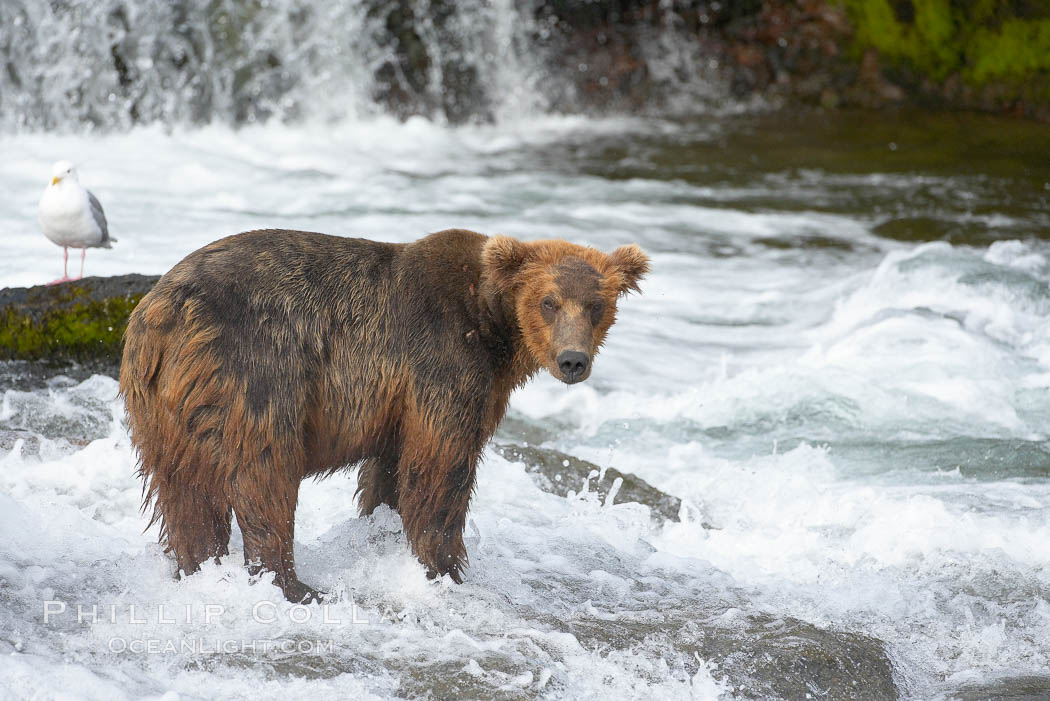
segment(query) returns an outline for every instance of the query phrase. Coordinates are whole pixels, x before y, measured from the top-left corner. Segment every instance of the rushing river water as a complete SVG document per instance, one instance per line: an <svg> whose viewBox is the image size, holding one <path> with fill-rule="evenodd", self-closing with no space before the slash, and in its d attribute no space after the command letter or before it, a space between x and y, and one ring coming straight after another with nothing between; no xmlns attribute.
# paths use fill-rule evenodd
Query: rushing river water
<svg viewBox="0 0 1050 701"><path fill-rule="evenodd" d="M88 253L86 274L161 273L193 249L226 234L257 227L289 227L404 242L449 226L533 238L556 236L606 249L636 241L653 257L653 272L623 309L588 383L568 388L544 375L517 394L482 468L468 528L471 567L462 586L428 581L404 542L396 514L355 519L353 473L304 486L297 516L297 556L304 581L341 595L324 620L319 609L307 621L266 582L251 584L242 568L238 533L230 558L178 583L139 510L140 490L114 379L56 377L43 386L2 392L0 432L0 697L139 698L174 691L184 697L491 696L509 698L1046 698L1050 689L1050 131L1043 125L974 116L812 114L641 121L551 117L456 128L378 118L311 126L139 128L122 135L0 136L0 287L37 284L60 274L61 254L36 230L35 208L54 160L69 158L104 204L117 245ZM580 460L630 473L682 503L677 512L598 496ZM295 649L243 649L260 640L295 641ZM77 620L76 605L98 606L98 617Z"/></svg>

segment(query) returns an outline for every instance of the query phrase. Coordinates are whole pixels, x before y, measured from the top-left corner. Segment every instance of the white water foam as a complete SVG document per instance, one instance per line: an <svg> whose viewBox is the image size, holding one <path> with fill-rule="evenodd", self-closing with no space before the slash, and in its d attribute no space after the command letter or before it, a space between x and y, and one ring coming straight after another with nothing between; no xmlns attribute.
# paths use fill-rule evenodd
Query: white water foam
<svg viewBox="0 0 1050 701"><path fill-rule="evenodd" d="M454 679L463 695L501 692L509 696L732 698L734 683L710 661L648 643L599 642L560 621L629 621L626 613L703 600L728 617L731 604L883 640L906 698L935 698L962 684L1050 672L1050 487L1046 472L1050 418L1050 250L1044 242L1006 241L983 247L883 242L849 213L762 212L711 205L723 188L641 178L622 181L573 173L570 156L551 156L589 139L629 138L647 128L636 122L548 118L545 122L449 130L421 121L348 123L323 132L274 126L241 130L137 130L122 136L3 139L0 186L11 195L0 211L0 285L31 285L56 276L59 251L34 230L35 205L52 159L78 158L83 182L101 196L119 245L88 256L88 274L160 273L197 246L240 229L277 225L404 241L449 225L536 238L555 235L608 248L634 240L651 252L655 266L641 296L628 297L589 383L569 388L542 376L513 397L511 415L536 430L537 437L512 437L635 474L683 501L682 521L663 524L638 503L603 505L591 491L567 500L541 491L522 465L488 451L467 530L471 566L464 586L426 580L390 511L356 519L352 475L304 485L297 521L297 558L304 581L343 595L332 613L345 621L357 611L369 624L290 623L292 610L267 581L252 584L241 566L238 536L231 557L179 582L139 510L140 490L113 380L100 377L2 396L0 439L17 441L0 453L0 686L15 698L69 692L81 698L239 695L409 695L419 679ZM112 639L177 641L200 638L221 642L269 638L335 641L331 655L217 653L112 653ZM862 243L848 253L762 247L764 236L815 233ZM77 623L73 611L43 623L44 600L117 606L117 619ZM159 622L159 604L193 612L190 622ZM255 621L250 608L262 600L280 615L274 624ZM225 614L209 626L199 620L207 603L222 606ZM132 623L129 604L138 605L147 622ZM389 609L397 623L378 621Z"/></svg>

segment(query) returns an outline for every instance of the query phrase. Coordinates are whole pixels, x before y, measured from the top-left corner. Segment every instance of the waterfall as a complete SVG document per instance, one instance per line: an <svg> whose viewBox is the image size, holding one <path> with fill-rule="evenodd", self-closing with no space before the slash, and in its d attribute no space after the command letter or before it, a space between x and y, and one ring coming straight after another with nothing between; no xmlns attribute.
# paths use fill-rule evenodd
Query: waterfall
<svg viewBox="0 0 1050 701"><path fill-rule="evenodd" d="M304 0L6 0L0 3L0 131L97 128L110 131L141 123L196 124L217 121L239 125L270 119L353 119L386 112L403 118L415 115L451 122L495 120L532 113L692 108L711 92L697 38L675 26L675 15L652 10L629 26L611 23L621 16L597 3L553 3L540 0L351 0L347 2Z"/></svg>

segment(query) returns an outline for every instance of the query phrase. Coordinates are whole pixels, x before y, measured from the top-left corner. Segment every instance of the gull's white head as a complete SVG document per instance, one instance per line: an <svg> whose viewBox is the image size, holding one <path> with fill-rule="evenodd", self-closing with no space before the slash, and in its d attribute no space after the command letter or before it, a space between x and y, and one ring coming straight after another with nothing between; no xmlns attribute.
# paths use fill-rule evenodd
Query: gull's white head
<svg viewBox="0 0 1050 701"><path fill-rule="evenodd" d="M76 182L79 180L74 166L71 162L63 160L55 163L52 168L52 176L50 184L55 185L66 179Z"/></svg>

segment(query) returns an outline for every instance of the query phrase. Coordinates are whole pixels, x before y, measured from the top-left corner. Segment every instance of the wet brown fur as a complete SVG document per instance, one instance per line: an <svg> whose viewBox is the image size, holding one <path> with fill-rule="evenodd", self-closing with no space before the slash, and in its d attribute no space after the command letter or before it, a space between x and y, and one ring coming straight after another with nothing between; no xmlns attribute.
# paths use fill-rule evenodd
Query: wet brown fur
<svg viewBox="0 0 1050 701"><path fill-rule="evenodd" d="M635 289L649 262L637 246L624 246L609 254L557 240L528 243L461 230L442 231L410 244L390 244L304 232L265 230L230 236L192 253L166 274L130 315L119 382L144 483L144 507L154 504L151 523L160 522L162 539L183 573L193 573L205 559L226 556L234 512L243 534L245 562L255 571L270 570L288 598L297 601L317 596L296 577L293 554L294 516L300 480L359 464L359 512L369 514L382 503L399 511L410 544L431 575L448 574L459 583L466 558L462 535L477 464L485 444L504 415L511 391L544 367L560 378L556 357L564 347L582 348L593 358L615 318L617 296ZM556 300L556 311L541 307L545 298Z"/></svg>

